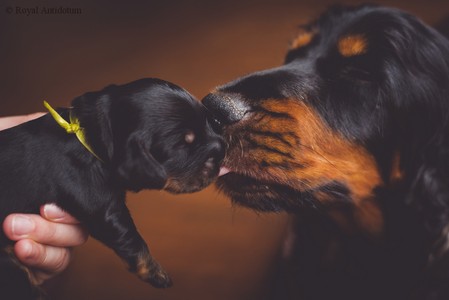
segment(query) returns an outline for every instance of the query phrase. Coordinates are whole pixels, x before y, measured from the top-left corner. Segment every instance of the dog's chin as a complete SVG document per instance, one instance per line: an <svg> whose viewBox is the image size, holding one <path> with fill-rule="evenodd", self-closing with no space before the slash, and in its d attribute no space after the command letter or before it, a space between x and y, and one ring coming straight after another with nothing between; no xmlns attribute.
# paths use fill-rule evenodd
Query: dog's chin
<svg viewBox="0 0 449 300"><path fill-rule="evenodd" d="M263 181L258 179L226 170L221 170L220 175L216 183L217 187L226 195L231 198L232 202L252 209L257 211L266 212L279 212L283 211L292 212L296 212L301 209L315 207L316 203L311 193L299 191L287 186Z"/></svg>

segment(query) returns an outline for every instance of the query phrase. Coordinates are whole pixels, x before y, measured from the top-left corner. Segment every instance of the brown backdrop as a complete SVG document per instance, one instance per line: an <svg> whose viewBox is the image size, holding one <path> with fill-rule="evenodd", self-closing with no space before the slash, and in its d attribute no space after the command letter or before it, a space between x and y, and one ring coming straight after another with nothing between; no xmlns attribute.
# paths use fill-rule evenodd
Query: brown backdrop
<svg viewBox="0 0 449 300"><path fill-rule="evenodd" d="M332 2L323 0L292 1L280 0L179 1L175 0L139 1L43 1L5 0L0 7L0 116L41 111L43 98L56 106L67 106L73 98L87 91L97 90L111 83L123 83L144 77L159 77L181 85L200 98L215 86L247 73L281 64L289 42L295 34L297 25L314 17ZM121 261L108 249L93 240L75 250L73 262L67 271L48 285L51 299L197 299L232 300L269 299L273 271L288 217L283 214L256 214L246 209L232 206L228 200L211 187L200 193L175 197L162 192L146 192L128 195L129 206L139 229L158 259L172 275L175 283L173 289L157 290L143 283L127 272ZM377 2L407 10L433 24L449 12L449 1L390 1ZM80 14L23 14L23 8L60 7L80 8Z"/></svg>

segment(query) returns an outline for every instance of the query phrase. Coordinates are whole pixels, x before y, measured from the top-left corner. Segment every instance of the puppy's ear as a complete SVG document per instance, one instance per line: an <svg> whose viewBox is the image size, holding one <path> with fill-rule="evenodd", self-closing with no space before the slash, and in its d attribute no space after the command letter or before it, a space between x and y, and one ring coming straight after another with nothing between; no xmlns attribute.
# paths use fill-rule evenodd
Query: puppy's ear
<svg viewBox="0 0 449 300"><path fill-rule="evenodd" d="M167 181L167 174L164 167L156 160L150 152L150 146L149 148L150 141L146 140L145 141L135 133L135 134L128 139L123 155L123 159L119 164L117 168L117 173L120 179L125 185L129 189L133 191L138 191L142 189L162 189Z"/></svg>

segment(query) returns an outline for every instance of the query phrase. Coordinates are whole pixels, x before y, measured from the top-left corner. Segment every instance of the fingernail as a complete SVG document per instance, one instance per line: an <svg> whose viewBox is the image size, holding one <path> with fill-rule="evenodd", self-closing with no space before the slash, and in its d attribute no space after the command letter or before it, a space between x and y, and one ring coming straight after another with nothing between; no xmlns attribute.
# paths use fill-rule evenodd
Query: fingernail
<svg viewBox="0 0 449 300"><path fill-rule="evenodd" d="M12 233L16 236L24 236L28 234L34 230L35 226L34 222L29 218L25 216L18 215L13 218L12 223Z"/></svg>
<svg viewBox="0 0 449 300"><path fill-rule="evenodd" d="M66 213L57 206L54 204L46 204L43 209L44 216L46 219L55 221L63 219L65 217Z"/></svg>

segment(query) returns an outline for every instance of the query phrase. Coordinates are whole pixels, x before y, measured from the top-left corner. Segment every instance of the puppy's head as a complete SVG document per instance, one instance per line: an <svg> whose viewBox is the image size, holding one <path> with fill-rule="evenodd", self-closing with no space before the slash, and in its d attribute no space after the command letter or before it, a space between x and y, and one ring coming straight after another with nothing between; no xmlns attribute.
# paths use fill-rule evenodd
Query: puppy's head
<svg viewBox="0 0 449 300"><path fill-rule="evenodd" d="M175 193L198 191L211 183L218 173L220 162L224 155L223 143L221 138L213 132L207 121L204 107L187 92L181 88L168 82L156 79L142 79L128 84L109 86L99 92L87 93L73 101L74 112L79 119L81 126L85 128L88 141L96 152L110 167L116 175L116 179L128 189L135 191L143 189L163 189Z"/></svg>

